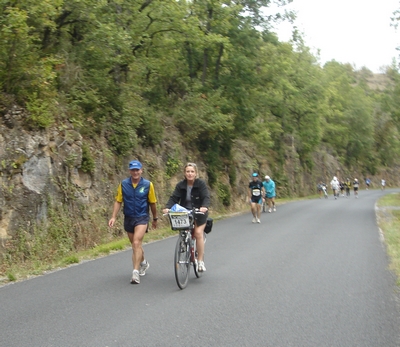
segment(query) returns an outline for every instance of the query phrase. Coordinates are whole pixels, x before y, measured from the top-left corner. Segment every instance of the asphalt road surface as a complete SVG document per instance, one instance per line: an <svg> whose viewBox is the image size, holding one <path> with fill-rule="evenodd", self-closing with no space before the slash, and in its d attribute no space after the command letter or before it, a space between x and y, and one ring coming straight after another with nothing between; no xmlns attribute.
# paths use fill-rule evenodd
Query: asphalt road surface
<svg viewBox="0 0 400 347"><path fill-rule="evenodd" d="M205 263L208 271L200 279L196 279L192 271L187 289L181 290L176 285L173 269L173 256L176 237L148 244L143 247L151 266L139 285L130 285L131 265L131 251L125 251L28 280L0 287L0 347L25 346L94 346L225 346L324 347L383 347L400 346L400 298L394 275L388 269L388 260L376 221L374 208L377 198L392 191L362 190L359 198L315 199L279 205L276 213L262 213L261 224L252 224L250 213L218 221L207 238Z"/></svg>

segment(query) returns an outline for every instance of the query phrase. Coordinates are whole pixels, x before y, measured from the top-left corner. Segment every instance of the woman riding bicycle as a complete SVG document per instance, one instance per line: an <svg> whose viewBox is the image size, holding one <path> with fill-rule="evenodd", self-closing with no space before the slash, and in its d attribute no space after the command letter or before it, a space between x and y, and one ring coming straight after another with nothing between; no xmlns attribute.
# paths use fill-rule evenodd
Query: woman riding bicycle
<svg viewBox="0 0 400 347"><path fill-rule="evenodd" d="M163 211L164 214L168 213L170 208L175 204L178 204L190 210L191 209L196 208L205 214L194 214L195 221L194 234L196 241L198 256L198 271L202 272L206 271L204 263L204 241L203 236L208 214L208 208L210 205L210 195L206 184L203 180L196 178L198 173L196 164L192 163L187 163L184 168L184 175L185 177L182 181L178 182Z"/></svg>

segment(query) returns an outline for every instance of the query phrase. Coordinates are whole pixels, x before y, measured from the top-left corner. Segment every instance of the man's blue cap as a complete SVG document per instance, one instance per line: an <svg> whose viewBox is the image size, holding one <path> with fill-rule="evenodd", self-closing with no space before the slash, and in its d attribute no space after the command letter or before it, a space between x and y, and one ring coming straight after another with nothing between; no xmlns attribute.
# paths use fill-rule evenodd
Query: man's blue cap
<svg viewBox="0 0 400 347"><path fill-rule="evenodd" d="M140 169L142 168L142 164L137 160L134 160L129 163L129 168L130 170L135 169Z"/></svg>
<svg viewBox="0 0 400 347"><path fill-rule="evenodd" d="M253 173L252 176L254 177L258 177L258 173Z"/></svg>

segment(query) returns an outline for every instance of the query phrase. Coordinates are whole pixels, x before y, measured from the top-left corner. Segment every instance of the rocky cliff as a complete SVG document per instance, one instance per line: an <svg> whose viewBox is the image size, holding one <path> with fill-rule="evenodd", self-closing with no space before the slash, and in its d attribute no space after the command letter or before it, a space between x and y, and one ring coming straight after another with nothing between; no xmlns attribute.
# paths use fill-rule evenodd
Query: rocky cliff
<svg viewBox="0 0 400 347"><path fill-rule="evenodd" d="M115 233L122 233L121 227L111 232L107 226L107 221L110 215L116 187L119 181L128 174L126 168L129 160L136 158L144 163L144 176L154 181L160 205L166 202L166 198L174 185L182 176L180 169L167 175L169 153L176 153L178 167L188 160L198 162L201 177L207 179L205 165L201 161L201 153L188 153L181 146L178 132L170 129L166 132L165 139L159 147L151 149L135 148L129 158L118 158L108 149L106 139L83 139L79 131L70 123L59 124L45 130L34 130L26 128L28 115L24 109L14 106L4 111L0 119L0 243L2 250L6 247L17 247L11 243L17 238L25 238L29 246L29 240L35 237L46 237L46 233L53 233L64 242L72 242L75 248L85 248L112 239ZM213 210L238 210L243 208L246 200L246 193L250 175L253 170L259 171L261 175L270 174L277 183L278 196L303 196L315 193L316 182L322 179L329 182L332 175L364 178L360 172L349 170L340 166L334 157L323 151L314 154L315 168L312 172L305 172L298 161L295 149L289 143L286 150L286 160L282 171L276 168L270 158L257 156L254 148L244 141L237 141L233 152L236 172L236 182L230 184L227 171L218 178L219 185L212 190ZM386 178L389 186L399 186L398 167L379 172L372 181L377 185L381 176ZM227 193L224 189L229 189L229 204L224 205L223 200Z"/></svg>

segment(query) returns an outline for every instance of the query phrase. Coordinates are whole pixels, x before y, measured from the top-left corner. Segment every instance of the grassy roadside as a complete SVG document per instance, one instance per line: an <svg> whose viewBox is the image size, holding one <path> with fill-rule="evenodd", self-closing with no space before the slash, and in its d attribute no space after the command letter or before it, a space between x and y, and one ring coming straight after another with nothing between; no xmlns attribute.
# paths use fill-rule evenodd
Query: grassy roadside
<svg viewBox="0 0 400 347"><path fill-rule="evenodd" d="M123 226L123 218L121 214L118 219L115 229L121 230L121 236L117 238L114 237L113 241L102 243L95 247L83 251L69 252L66 256L54 257L49 260L46 255L34 257L25 257L23 261L11 261L11 258L0 260L0 286L8 283L26 279L41 275L67 267L71 265L105 256L112 253L130 249L131 246L125 232L122 232ZM176 231L172 231L167 217L164 217L159 220L159 227L146 233L143 242L144 244L167 238L178 234ZM249 208L247 204L243 204L240 210L236 211L211 211L211 217L216 221L237 214L246 212L249 213ZM288 199L288 198L278 199L277 204L281 205L290 201L301 200L301 198Z"/></svg>
<svg viewBox="0 0 400 347"><path fill-rule="evenodd" d="M377 201L377 221L383 235L386 248L390 261L390 268L395 274L397 278L397 285L400 286L400 193L386 195Z"/></svg>
<svg viewBox="0 0 400 347"><path fill-rule="evenodd" d="M115 252L126 250L132 248L124 231L120 237L111 241L83 251L73 252L69 252L68 255L58 258L50 262L48 259L27 259L23 262L13 262L10 266L8 261L0 263L0 286L8 283L26 279L41 275L67 267L71 265L105 256ZM145 234L143 242L145 244L164 239L172 236L177 235L177 231L171 230L168 217L164 217L159 222L159 228L152 230ZM232 213L224 214L215 212L211 215L215 221L232 215ZM121 215L115 228L123 229L122 223L123 218ZM245 211L239 211L236 213L241 213Z"/></svg>
<svg viewBox="0 0 400 347"><path fill-rule="evenodd" d="M122 237L111 242L99 245L91 249L83 251L71 253L51 263L37 260L28 261L22 264L13 264L4 271L0 272L0 286L11 282L21 280L40 275L75 264L85 261L95 259L101 257L130 248L130 244L124 232ZM390 258L390 268L396 275L398 279L397 283L400 287L400 194L390 194L380 199L377 203L377 216L378 224L383 233L388 254ZM144 236L144 243L149 243L176 235L177 231L172 231L166 218L163 218L159 228L151 231ZM317 194L306 198L286 199L277 199L278 206L288 202L306 199L314 199L318 197ZM232 213L225 214L215 212L211 214L215 221L225 218L232 215ZM242 210L235 213L249 213L249 206L244 206Z"/></svg>
<svg viewBox="0 0 400 347"><path fill-rule="evenodd" d="M70 252L68 255L51 262L38 260L28 260L23 263L13 264L4 271L0 272L0 285L3 285L9 282L17 281L26 279L60 269L71 265L105 256L115 252L123 251L130 248L131 246L124 232L122 236L110 242L99 245L93 248L77 252ZM143 242L148 243L163 239L177 234L176 232L171 230L169 226L162 226L156 230L152 230L145 235ZM167 223L160 223L165 225Z"/></svg>

